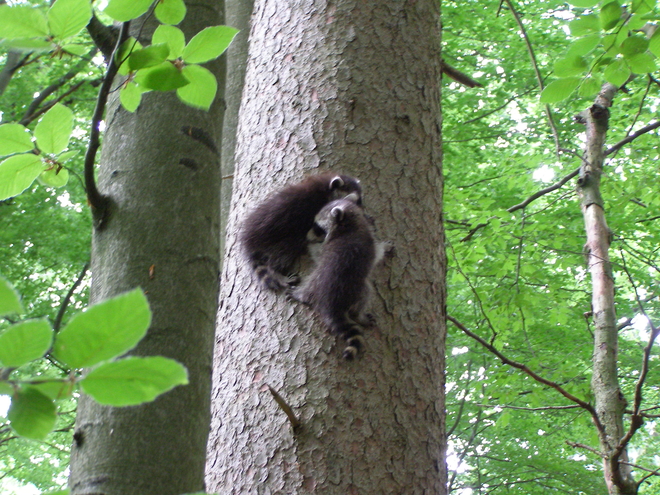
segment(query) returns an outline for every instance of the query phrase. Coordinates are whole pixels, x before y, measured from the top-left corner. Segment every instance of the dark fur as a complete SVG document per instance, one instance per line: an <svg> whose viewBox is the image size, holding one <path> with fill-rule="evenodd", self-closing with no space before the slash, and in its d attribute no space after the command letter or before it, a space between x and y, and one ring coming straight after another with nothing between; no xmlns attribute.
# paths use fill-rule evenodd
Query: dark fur
<svg viewBox="0 0 660 495"><path fill-rule="evenodd" d="M297 277L292 273L295 263L307 250L307 233L313 227L315 215L329 202L352 193L357 193L358 198L362 197L360 182L350 176L331 173L326 173L308 177L301 182L284 187L257 206L248 216L244 222L240 236L241 243L253 269L264 286L276 292L297 282Z"/></svg>
<svg viewBox="0 0 660 495"><path fill-rule="evenodd" d="M381 256L382 249L376 244L372 231L372 225L357 202L357 196L352 194L345 198L328 203L316 216L315 229L309 232L310 239L317 237L323 231L327 234L319 249L315 250L316 264L313 271L300 287L289 292L291 297L312 307L319 315L331 333L342 336L347 345L343 353L344 359L353 359L363 347L362 328L373 324L371 317L365 311L371 294L370 272Z"/></svg>

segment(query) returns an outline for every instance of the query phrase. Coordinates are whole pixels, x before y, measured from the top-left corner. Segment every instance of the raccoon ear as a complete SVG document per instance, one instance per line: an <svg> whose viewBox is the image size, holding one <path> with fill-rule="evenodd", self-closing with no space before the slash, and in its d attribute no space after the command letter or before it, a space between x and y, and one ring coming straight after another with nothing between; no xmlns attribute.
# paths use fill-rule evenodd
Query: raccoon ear
<svg viewBox="0 0 660 495"><path fill-rule="evenodd" d="M360 197L358 193L356 192L354 192L344 197L344 199L352 202L359 205L360 203Z"/></svg>
<svg viewBox="0 0 660 495"><path fill-rule="evenodd" d="M335 206L331 211L331 215L337 222L341 222L343 220L344 216L344 209L339 206Z"/></svg>
<svg viewBox="0 0 660 495"><path fill-rule="evenodd" d="M329 184L329 189L332 190L338 189L344 186L344 180L339 176L334 176L336 177L332 178Z"/></svg>

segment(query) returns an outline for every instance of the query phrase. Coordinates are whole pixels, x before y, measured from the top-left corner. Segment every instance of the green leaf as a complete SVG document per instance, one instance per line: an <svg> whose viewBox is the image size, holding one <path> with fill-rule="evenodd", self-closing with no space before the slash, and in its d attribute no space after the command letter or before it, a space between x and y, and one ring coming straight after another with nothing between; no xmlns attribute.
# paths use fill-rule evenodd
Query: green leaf
<svg viewBox="0 0 660 495"><path fill-rule="evenodd" d="M166 60L169 54L169 49L168 45L163 43L154 45L138 50L132 52L128 60L130 70L133 71L149 67L153 67L162 63Z"/></svg>
<svg viewBox="0 0 660 495"><path fill-rule="evenodd" d="M168 58L172 60L178 58L182 55L185 44L185 37L183 32L178 28L174 26L164 25L160 25L155 31L152 37L152 43L157 44L166 43L169 48L169 54Z"/></svg>
<svg viewBox="0 0 660 495"><path fill-rule="evenodd" d="M592 14L580 16L579 18L575 19L569 23L569 28L572 36L578 37L591 34L600 32L600 24L599 20L597 16Z"/></svg>
<svg viewBox="0 0 660 495"><path fill-rule="evenodd" d="M157 66L138 71L134 80L138 84L144 88L161 91L170 91L185 86L189 81L184 77L182 73L176 66L169 62L165 62Z"/></svg>
<svg viewBox="0 0 660 495"><path fill-rule="evenodd" d="M87 311L74 316L56 337L53 352L56 357L72 369L88 367L116 357L132 349L145 335L151 320L151 312L142 290L139 288L104 301L91 307Z"/></svg>
<svg viewBox="0 0 660 495"><path fill-rule="evenodd" d="M71 43L62 45L62 51L66 52L66 53L78 56L82 56L86 54L89 50L89 46L81 44Z"/></svg>
<svg viewBox="0 0 660 495"><path fill-rule="evenodd" d="M8 39L0 40L0 46L20 52L45 52L52 51L54 47L52 43L46 40L34 38L15 38L13 39Z"/></svg>
<svg viewBox="0 0 660 495"><path fill-rule="evenodd" d="M660 29L656 29L649 41L649 45L648 50L656 56L660 56Z"/></svg>
<svg viewBox="0 0 660 495"><path fill-rule="evenodd" d="M188 383L187 371L185 367L173 360L157 356L155 357L131 357L103 364L89 373L80 383L85 393L101 404L115 406L129 406L152 401L159 395L168 391L178 385L184 385Z"/></svg>
<svg viewBox="0 0 660 495"><path fill-rule="evenodd" d="M632 5L631 12L637 14L642 15L652 11L654 9L656 2L655 0L633 0Z"/></svg>
<svg viewBox="0 0 660 495"><path fill-rule="evenodd" d="M583 57L579 56L567 56L556 61L554 65L554 72L557 77L569 77L583 73L587 69L587 64Z"/></svg>
<svg viewBox="0 0 660 495"><path fill-rule="evenodd" d="M177 94L182 101L191 106L208 110L214 100L217 90L217 81L214 75L207 69L198 65L193 64L183 68L183 74L191 83L181 88L177 89Z"/></svg>
<svg viewBox="0 0 660 495"><path fill-rule="evenodd" d="M160 0L155 9L156 18L164 25L175 25L180 23L184 18L186 14L186 7L183 0Z"/></svg>
<svg viewBox="0 0 660 495"><path fill-rule="evenodd" d="M143 92L142 88L133 82L130 82L124 85L123 85L120 91L120 100L122 105L126 110L130 112L134 112L138 107L141 101L141 97Z"/></svg>
<svg viewBox="0 0 660 495"><path fill-rule="evenodd" d="M50 29L50 33L54 36L61 39L74 36L80 32L88 23L92 14L90 0L56 0L47 13L47 17Z"/></svg>
<svg viewBox="0 0 660 495"><path fill-rule="evenodd" d="M30 134L25 126L18 124L5 124L0 126L0 155L8 155L16 153L28 152L34 149Z"/></svg>
<svg viewBox="0 0 660 495"><path fill-rule="evenodd" d="M20 38L47 37L49 33L46 17L40 10L31 7L23 6L16 6L0 5L0 38Z"/></svg>
<svg viewBox="0 0 660 495"><path fill-rule="evenodd" d="M129 57L132 52L138 50L142 49L142 45L134 38L131 37L126 40L120 47L115 57L115 63L120 65L118 72L121 75L126 75L130 73L128 62Z"/></svg>
<svg viewBox="0 0 660 495"><path fill-rule="evenodd" d="M186 63L203 63L216 58L222 54L227 48L237 33L237 29L227 26L215 26L206 28L193 37L184 49L182 57Z"/></svg>
<svg viewBox="0 0 660 495"><path fill-rule="evenodd" d="M590 76L583 80L578 90L578 95L585 98L596 95L599 92L602 85L602 81L598 77Z"/></svg>
<svg viewBox="0 0 660 495"><path fill-rule="evenodd" d="M48 350L52 344L53 331L48 321L44 319L37 320L29 320L13 325L0 334L0 366L9 367L18 367L42 357Z"/></svg>
<svg viewBox="0 0 660 495"><path fill-rule="evenodd" d="M65 150L68 145L73 128L73 114L71 110L62 104L57 103L41 118L34 131L38 148L43 152L49 154L58 154Z"/></svg>
<svg viewBox="0 0 660 495"><path fill-rule="evenodd" d="M626 61L631 71L636 74L644 74L654 72L657 68L655 61L652 55L648 53L641 53L630 57L626 57Z"/></svg>
<svg viewBox="0 0 660 495"><path fill-rule="evenodd" d="M134 19L147 12L147 11L152 4L154 0L110 0L104 11L110 17L120 22L125 22Z"/></svg>
<svg viewBox="0 0 660 495"><path fill-rule="evenodd" d="M624 40L620 47L620 53L624 55L624 57L628 58L645 52L649 46L649 40L644 36L636 35L632 35Z"/></svg>
<svg viewBox="0 0 660 495"><path fill-rule="evenodd" d="M563 100L569 97L577 87L582 79L578 77L570 77L556 80L550 83L542 92L540 98L541 103L555 103Z"/></svg>
<svg viewBox="0 0 660 495"><path fill-rule="evenodd" d="M70 160L75 156L79 154L79 150L71 150L63 153L57 156L57 162L61 164L67 163Z"/></svg>
<svg viewBox="0 0 660 495"><path fill-rule="evenodd" d="M7 416L11 423L10 426L16 433L26 438L37 440L43 440L54 427L56 419L56 408L52 400L39 391L32 387L27 387L20 390L14 394Z"/></svg>
<svg viewBox="0 0 660 495"><path fill-rule="evenodd" d="M75 384L72 380L64 379L48 379L40 382L32 382L30 386L38 390L52 400L58 400L71 398L73 395Z"/></svg>
<svg viewBox="0 0 660 495"><path fill-rule="evenodd" d="M567 56L583 56L587 54L597 47L600 44L601 40L600 34L592 34L583 37L571 43L571 44L567 52Z"/></svg>
<svg viewBox="0 0 660 495"><path fill-rule="evenodd" d="M39 182L46 186L57 188L65 186L68 182L69 177L69 173L67 169L58 167L52 167L47 170L43 171L38 178Z"/></svg>
<svg viewBox="0 0 660 495"><path fill-rule="evenodd" d="M627 81L631 74L631 72L626 63L623 59L616 59L607 66L604 72L604 76L607 82L615 86L620 87Z"/></svg>
<svg viewBox="0 0 660 495"><path fill-rule="evenodd" d="M14 387L9 383L8 382L0 381L0 395L6 395L10 396L13 395L14 391Z"/></svg>
<svg viewBox="0 0 660 495"><path fill-rule="evenodd" d="M18 195L30 186L43 170L43 165L39 156L32 154L14 155L0 163L0 201Z"/></svg>
<svg viewBox="0 0 660 495"><path fill-rule="evenodd" d="M24 311L18 294L9 282L0 276L0 317L12 314L20 314Z"/></svg>
<svg viewBox="0 0 660 495"><path fill-rule="evenodd" d="M618 23L622 21L621 17L622 9L618 2L614 1L602 6L600 12L600 23L603 30L608 30L614 28Z"/></svg>

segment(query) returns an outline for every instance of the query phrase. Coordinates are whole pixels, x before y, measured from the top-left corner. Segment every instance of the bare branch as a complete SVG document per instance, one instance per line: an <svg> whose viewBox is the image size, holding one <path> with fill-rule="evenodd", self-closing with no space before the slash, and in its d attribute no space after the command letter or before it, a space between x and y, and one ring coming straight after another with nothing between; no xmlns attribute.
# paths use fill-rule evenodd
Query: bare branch
<svg viewBox="0 0 660 495"><path fill-rule="evenodd" d="M74 283L69 290L62 303L57 314L53 324L53 329L56 334L59 331L64 314L66 310L75 290L79 286L83 279L86 274L89 267L89 262L86 262L77 279Z"/></svg>
<svg viewBox="0 0 660 495"><path fill-rule="evenodd" d="M493 346L477 335L470 331L462 324L457 320L448 314L446 318L467 335L478 342L490 352L500 359L503 363L513 367L522 371L538 382L556 390L562 395L571 401L577 404L591 414L592 420L601 434L604 430L596 411L590 404L574 396L564 389L558 384L540 376L523 364L509 359L505 356Z"/></svg>
<svg viewBox="0 0 660 495"><path fill-rule="evenodd" d="M646 126L632 134L628 136L611 147L604 152L605 156L609 155L617 151L626 144L630 143L635 139L659 127L660 127L660 120Z"/></svg>
<svg viewBox="0 0 660 495"><path fill-rule="evenodd" d="M522 202L507 209L507 212L513 212L526 207L532 202L542 196L560 188L567 182L571 179L578 175L580 169L579 168L574 171L563 178L555 184L539 191L535 193Z"/></svg>

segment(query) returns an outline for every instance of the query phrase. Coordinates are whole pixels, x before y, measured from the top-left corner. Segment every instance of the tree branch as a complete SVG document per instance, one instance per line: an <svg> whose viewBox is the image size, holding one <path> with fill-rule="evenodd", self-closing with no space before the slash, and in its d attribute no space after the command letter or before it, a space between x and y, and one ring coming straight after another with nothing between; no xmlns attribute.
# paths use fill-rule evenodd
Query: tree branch
<svg viewBox="0 0 660 495"><path fill-rule="evenodd" d="M462 324L457 320L448 314L446 318L467 335L478 342L490 352L500 359L503 363L513 367L522 371L538 382L556 390L562 395L571 401L577 404L591 414L592 420L601 434L604 430L599 418L594 408L588 403L574 396L564 389L558 384L540 376L523 364L509 359L505 356L493 346L477 335L470 331Z"/></svg>
<svg viewBox="0 0 660 495"><path fill-rule="evenodd" d="M128 37L128 33L130 21L122 23L115 47L108 63L108 67L98 95L96 107L92 118L90 138L89 144L85 155L84 168L84 173L87 195L92 211L95 227L99 229L103 228L107 219L109 204L109 198L104 196L98 191L95 180L95 160L96 154L100 145L100 124L103 117L108 96L115 76L119 67L115 59L120 46Z"/></svg>
<svg viewBox="0 0 660 495"><path fill-rule="evenodd" d="M625 138L606 150L604 153L605 156L609 155L617 151L622 147L627 144L631 142L642 135L647 133L659 127L660 127L660 120L646 126Z"/></svg>
<svg viewBox="0 0 660 495"><path fill-rule="evenodd" d="M560 188L567 182L571 179L578 175L580 169L578 168L563 178L555 184L539 191L533 194L522 202L507 209L507 212L513 212L526 207L532 202L542 196Z"/></svg>
<svg viewBox="0 0 660 495"><path fill-rule="evenodd" d="M86 262L77 279L69 290L62 303L57 314L53 324L53 329L56 334L59 331L63 317L73 294L76 289L80 284L86 274L89 267L89 262Z"/></svg>

